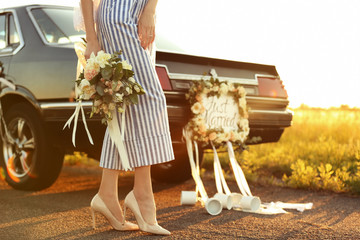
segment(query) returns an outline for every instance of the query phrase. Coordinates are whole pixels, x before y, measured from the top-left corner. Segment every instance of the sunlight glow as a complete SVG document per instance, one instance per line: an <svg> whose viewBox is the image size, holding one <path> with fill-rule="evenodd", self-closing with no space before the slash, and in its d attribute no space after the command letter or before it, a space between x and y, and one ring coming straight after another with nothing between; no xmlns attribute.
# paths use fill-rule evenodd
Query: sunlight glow
<svg viewBox="0 0 360 240"><path fill-rule="evenodd" d="M159 0L157 12L157 32L172 41L188 52L197 55L203 55L221 58L275 65L289 95L290 106L295 107L303 103L310 106L321 107L339 106L343 104L360 107L360 98L358 94L360 86L360 1L356 0L249 0L181 0ZM37 1L29 0L13 0L10 4L19 3L38 2L55 3L60 1L48 0ZM62 0L61 4L75 5L78 1L70 0Z"/></svg>

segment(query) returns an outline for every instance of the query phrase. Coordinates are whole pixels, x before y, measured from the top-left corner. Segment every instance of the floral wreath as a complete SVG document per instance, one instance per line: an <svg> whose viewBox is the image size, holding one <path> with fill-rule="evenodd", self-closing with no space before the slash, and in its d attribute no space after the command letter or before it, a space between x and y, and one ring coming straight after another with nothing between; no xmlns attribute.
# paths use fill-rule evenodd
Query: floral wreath
<svg viewBox="0 0 360 240"><path fill-rule="evenodd" d="M199 142L203 142L206 146L210 142L217 146L225 145L228 140L229 141L242 146L245 142L250 131L248 119L248 116L246 100L246 90L239 84L233 83L229 83L225 81L219 81L219 79L211 77L210 80L206 80L194 81L186 96L190 103L191 107L192 117L186 126L186 129L192 131L192 140ZM204 111L206 110L203 104L204 97L208 97L215 96L219 98L230 94L238 105L240 118L237 121L238 130L225 130L222 128L210 128L203 116Z"/></svg>

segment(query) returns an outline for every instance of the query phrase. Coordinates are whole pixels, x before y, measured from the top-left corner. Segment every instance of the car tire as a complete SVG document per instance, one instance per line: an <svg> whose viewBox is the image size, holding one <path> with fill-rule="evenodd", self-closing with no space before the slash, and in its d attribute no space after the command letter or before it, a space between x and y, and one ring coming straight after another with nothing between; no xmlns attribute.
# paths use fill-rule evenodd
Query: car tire
<svg viewBox="0 0 360 240"><path fill-rule="evenodd" d="M172 161L160 164L154 165L151 167L151 171L152 179L158 182L175 183L180 183L185 181L191 178L191 170L189 162L189 159L185 143L179 144L173 144L175 159ZM199 164L201 165L202 160L203 156L203 149L199 147Z"/></svg>
<svg viewBox="0 0 360 240"><path fill-rule="evenodd" d="M60 172L63 164L64 154L59 150L54 148L51 142L46 135L45 125L40 116L30 104L26 103L19 103L10 107L4 116L8 131L14 142L10 143L7 141L1 141L0 157L0 161L5 173L5 179L13 188L21 190L40 190L48 187L54 183Z"/></svg>

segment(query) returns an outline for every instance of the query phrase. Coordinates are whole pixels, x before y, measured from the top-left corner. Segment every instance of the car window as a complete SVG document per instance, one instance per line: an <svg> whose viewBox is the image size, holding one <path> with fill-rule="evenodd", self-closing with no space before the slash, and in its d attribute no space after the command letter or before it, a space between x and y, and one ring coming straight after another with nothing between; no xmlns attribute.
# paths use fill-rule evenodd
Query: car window
<svg viewBox="0 0 360 240"><path fill-rule="evenodd" d="M55 43L59 44L80 41L81 37L85 36L85 32L78 32L74 29L73 24L73 9L63 9L41 8L35 8L31 12L40 29L41 33L46 41L46 42L51 43Z"/></svg>
<svg viewBox="0 0 360 240"><path fill-rule="evenodd" d="M6 34L5 30L6 28L5 29L6 24L5 26L6 20L6 15L0 15L0 49L4 49L7 46L6 41Z"/></svg>
<svg viewBox="0 0 360 240"><path fill-rule="evenodd" d="M19 34L15 24L14 17L13 15L10 15L9 20L9 44L13 46L16 46L21 43L20 42Z"/></svg>

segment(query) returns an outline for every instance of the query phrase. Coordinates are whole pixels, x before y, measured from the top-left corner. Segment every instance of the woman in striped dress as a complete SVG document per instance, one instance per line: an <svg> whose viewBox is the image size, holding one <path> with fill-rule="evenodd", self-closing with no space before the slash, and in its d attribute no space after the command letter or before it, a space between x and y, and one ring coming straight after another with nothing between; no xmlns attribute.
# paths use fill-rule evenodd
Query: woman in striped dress
<svg viewBox="0 0 360 240"><path fill-rule="evenodd" d="M116 230L134 230L139 229L156 234L170 235L169 231L159 226L156 219L156 209L153 195L150 172L150 165L166 162L174 159L169 128L165 97L155 70L154 51L153 44L155 37L155 11L158 0L100 0L98 10L95 17L93 11L97 1L89 0L80 0L86 33L87 46L85 55L87 59L92 52L96 53L100 50L110 53L123 50L122 58L133 66L136 81L140 83L146 91L145 95L139 96L139 104L128 107L125 113L125 128L124 143L129 159L130 167L134 169L134 188L125 198L124 208L130 208L135 216L139 226L126 221L118 200L118 179L119 171L122 170L121 159L116 147L106 131L104 139L100 162L103 172L99 190L91 202L91 207L94 227L95 225L94 211L102 213Z"/></svg>

